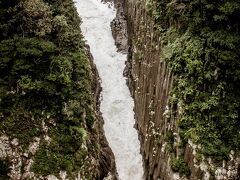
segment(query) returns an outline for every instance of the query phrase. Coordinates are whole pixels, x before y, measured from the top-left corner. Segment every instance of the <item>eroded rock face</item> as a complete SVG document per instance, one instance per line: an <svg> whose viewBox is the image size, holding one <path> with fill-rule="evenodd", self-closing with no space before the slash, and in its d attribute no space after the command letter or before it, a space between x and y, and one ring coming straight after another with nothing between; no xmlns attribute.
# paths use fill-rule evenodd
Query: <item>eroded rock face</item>
<svg viewBox="0 0 240 180"><path fill-rule="evenodd" d="M113 36L115 40L115 43L119 51L123 53L127 53L128 51L128 38L127 27L127 23L125 15L123 9L122 3L118 2L115 2L115 6L117 11L116 17L111 23L111 27Z"/></svg>
<svg viewBox="0 0 240 180"><path fill-rule="evenodd" d="M189 179L193 180L202 179L216 179L220 180L227 179L240 179L240 158L235 154L230 154L228 162L222 162L214 163L210 158L204 157L198 160L196 152L200 145L196 145L189 141L183 148L180 143L179 133L179 129L176 121L179 117L181 113L181 106L175 107L178 111L178 113L173 114L169 105L169 101L170 93L173 87L174 76L166 62L162 61L161 56L161 50L159 45L161 42L161 38L155 26L154 21L147 11L147 0L130 0L124 2L124 10L127 16L129 43L129 50L127 67L125 74L128 78L128 84L135 101L136 127L139 131L141 142L141 152L143 156L145 172L144 178L148 180L178 180ZM178 156L182 156L190 171L190 175L186 176L173 172L170 163L172 156L172 151ZM166 139L168 132L172 132L174 141L170 151L169 144Z"/></svg>
<svg viewBox="0 0 240 180"><path fill-rule="evenodd" d="M29 143L28 147L23 149L22 145L17 138L11 139L5 135L1 135L0 138L0 160L2 161L6 161L8 162L9 170L8 175L7 173L9 179L16 180L40 179L57 180L58 180L58 178L52 175L45 177L38 175L31 171L31 168L34 162L34 157L36 153L39 148L40 143L42 139L38 137L33 138L33 140ZM46 136L47 138L48 127L46 126L44 120L42 123L42 128L45 134L44 137ZM62 179L67 179L66 176L66 172L62 171L60 171L59 176Z"/></svg>
<svg viewBox="0 0 240 180"><path fill-rule="evenodd" d="M10 172L8 174L9 178L15 180L25 179L29 179L34 177L34 173L30 171L30 168L33 162L32 158L35 154L37 149L38 149L40 141L40 138L36 138L31 142L26 150L23 150L20 144L19 143L18 139L14 138L13 140L10 140L8 136L3 135L1 136L0 137L0 160L4 160L8 159L10 167L9 168Z"/></svg>

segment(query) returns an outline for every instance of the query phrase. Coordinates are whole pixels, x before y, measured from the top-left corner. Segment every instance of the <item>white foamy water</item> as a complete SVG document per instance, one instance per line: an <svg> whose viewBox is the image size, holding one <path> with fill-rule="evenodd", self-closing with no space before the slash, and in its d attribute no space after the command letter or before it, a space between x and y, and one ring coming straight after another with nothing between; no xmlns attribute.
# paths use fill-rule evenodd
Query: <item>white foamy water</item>
<svg viewBox="0 0 240 180"><path fill-rule="evenodd" d="M118 52L113 39L110 26L110 22L115 18L116 12L113 7L102 3L98 0L77 0L76 7L82 19L82 23L81 27L83 34L89 45L102 82L102 98L100 108L105 122L104 127L106 137L115 156L117 169L120 180L142 180L143 173L142 160L140 153L140 143L138 139L138 135L136 129L134 129L134 113L133 111L134 103L126 84L126 80L123 76L123 71L125 66L126 56Z"/></svg>

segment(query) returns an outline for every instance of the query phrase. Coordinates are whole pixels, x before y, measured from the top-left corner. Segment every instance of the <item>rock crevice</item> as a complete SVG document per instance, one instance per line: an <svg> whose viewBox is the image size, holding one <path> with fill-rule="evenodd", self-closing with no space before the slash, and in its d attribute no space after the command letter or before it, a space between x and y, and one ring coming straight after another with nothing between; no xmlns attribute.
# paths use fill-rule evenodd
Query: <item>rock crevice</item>
<svg viewBox="0 0 240 180"><path fill-rule="evenodd" d="M100 146L99 149L100 151L98 156L99 164L99 179L106 179L117 180L117 175L115 161L114 155L110 147L104 134L106 134L104 132L103 125L104 123L102 115L100 111L100 94L102 90L101 83L100 85L101 80L98 73L96 66L93 61L93 58L90 52L90 48L87 44L86 47L91 64L91 67L93 75L92 92L94 96L93 101L94 107L96 114L97 121L95 123L94 127L95 131L96 131L92 137L92 139L94 142L97 138Z"/></svg>

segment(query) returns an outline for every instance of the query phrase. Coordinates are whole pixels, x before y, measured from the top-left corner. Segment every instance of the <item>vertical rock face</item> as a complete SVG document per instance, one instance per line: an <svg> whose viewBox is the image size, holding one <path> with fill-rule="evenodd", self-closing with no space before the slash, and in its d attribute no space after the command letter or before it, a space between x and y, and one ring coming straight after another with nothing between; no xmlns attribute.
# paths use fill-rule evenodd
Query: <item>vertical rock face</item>
<svg viewBox="0 0 240 180"><path fill-rule="evenodd" d="M172 87L173 77L170 70L165 62L162 62L160 58L160 52L158 44L160 40L158 34L154 29L154 24L150 16L148 16L143 3L131 1L126 6L128 11L129 35L130 49L129 60L130 69L128 72L129 85L135 100L136 126L139 131L142 144L141 151L143 155L145 168L145 179L156 179L161 177L163 179L169 177L171 172L169 168L169 154L164 151L164 142L160 139L168 129L175 129L175 122L173 118L170 122L164 115L164 113L167 109L169 94Z"/></svg>
<svg viewBox="0 0 240 180"><path fill-rule="evenodd" d="M128 42L127 31L126 26L127 28L127 22L125 17L123 8L121 3L118 2L118 3L115 2L116 7L117 11L116 17L111 23L112 34L115 40L115 43L119 51L123 53L127 53L128 47Z"/></svg>
<svg viewBox="0 0 240 180"><path fill-rule="evenodd" d="M154 26L154 19L147 14L147 0L140 1L134 0L124 1L124 8L127 18L128 23L129 49L129 56L127 66L128 69L125 74L128 78L128 83L135 101L136 127L139 131L141 142L141 152L143 156L145 172L144 178L149 180L162 179L213 179L239 179L240 169L240 160L233 152L229 156L229 162L221 162L215 163L209 158L202 157L201 159L196 157L196 149L201 147L194 144L189 140L186 145L181 145L176 121L179 115L171 113L171 109L176 109L177 107L169 107L169 103L170 93L173 87L174 76L171 71L166 62L161 60L160 46L161 38L158 32ZM178 173L174 172L171 167L174 162L171 157L173 152L179 157L181 155L186 167L182 168L182 172ZM182 110L178 107L178 111Z"/></svg>

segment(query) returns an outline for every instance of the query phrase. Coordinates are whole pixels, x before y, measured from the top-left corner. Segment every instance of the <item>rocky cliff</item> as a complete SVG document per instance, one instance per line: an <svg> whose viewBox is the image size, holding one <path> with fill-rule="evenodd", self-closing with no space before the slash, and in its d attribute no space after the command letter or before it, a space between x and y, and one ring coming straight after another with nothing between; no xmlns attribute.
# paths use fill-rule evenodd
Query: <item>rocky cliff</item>
<svg viewBox="0 0 240 180"><path fill-rule="evenodd" d="M141 150L144 160L144 165L145 171L144 178L149 180L166 179L216 179L220 180L227 179L240 179L240 159L236 152L231 151L228 158L225 160L214 161L212 158L197 154L198 150L202 148L200 144L195 144L189 139L184 143L180 138L179 131L178 120L181 115L181 106L177 105L171 105L170 100L172 90L175 85L174 80L176 77L171 70L169 65L162 57L161 45L162 37L159 32L154 18L149 11L149 6L153 6L148 1L128 0L123 3L124 8L128 23L129 47L128 70L126 74L128 78L128 83L135 101L136 127L139 131L139 135L141 142ZM156 7L150 7L154 9Z"/></svg>
<svg viewBox="0 0 240 180"><path fill-rule="evenodd" d="M95 121L94 126L89 132L89 139L86 143L86 147L85 147L88 152L88 157L83 164L90 169L86 169L77 175L74 179L84 179L90 176L93 176L97 179L109 179L113 180L117 178L114 156L108 144L104 134L103 127L103 120L101 114L99 110L99 95L101 91L100 81L96 67L93 63L92 58L88 46L86 46L86 52L89 59L91 63L92 71L92 84L93 104L93 108L95 115ZM60 170L58 175L54 174L54 175L48 174L50 175L45 176L40 173L36 173L31 169L34 162L34 158L36 154L39 149L40 144L44 143L44 140L50 143L51 139L48 135L48 127L43 120L41 129L45 132L43 136L33 138L29 143L27 148L23 149L23 145L17 138L13 138L4 134L4 132L1 132L0 141L0 179L6 179L21 180L33 178L34 179L47 179L51 180L64 179L69 179L66 171ZM98 146L98 149L95 149L95 146ZM92 164L88 164L89 161Z"/></svg>
<svg viewBox="0 0 240 180"><path fill-rule="evenodd" d="M80 29L80 20L73 1L69 0L55 1L28 0L24 1L0 1L0 10L1 14L0 21L0 105L0 180L10 179L14 180L33 179L47 179L51 180L64 179L93 179L116 178L116 171L113 153L109 147L103 132L103 122L99 109L99 94L101 90L97 71L93 63L89 49L85 44Z"/></svg>

